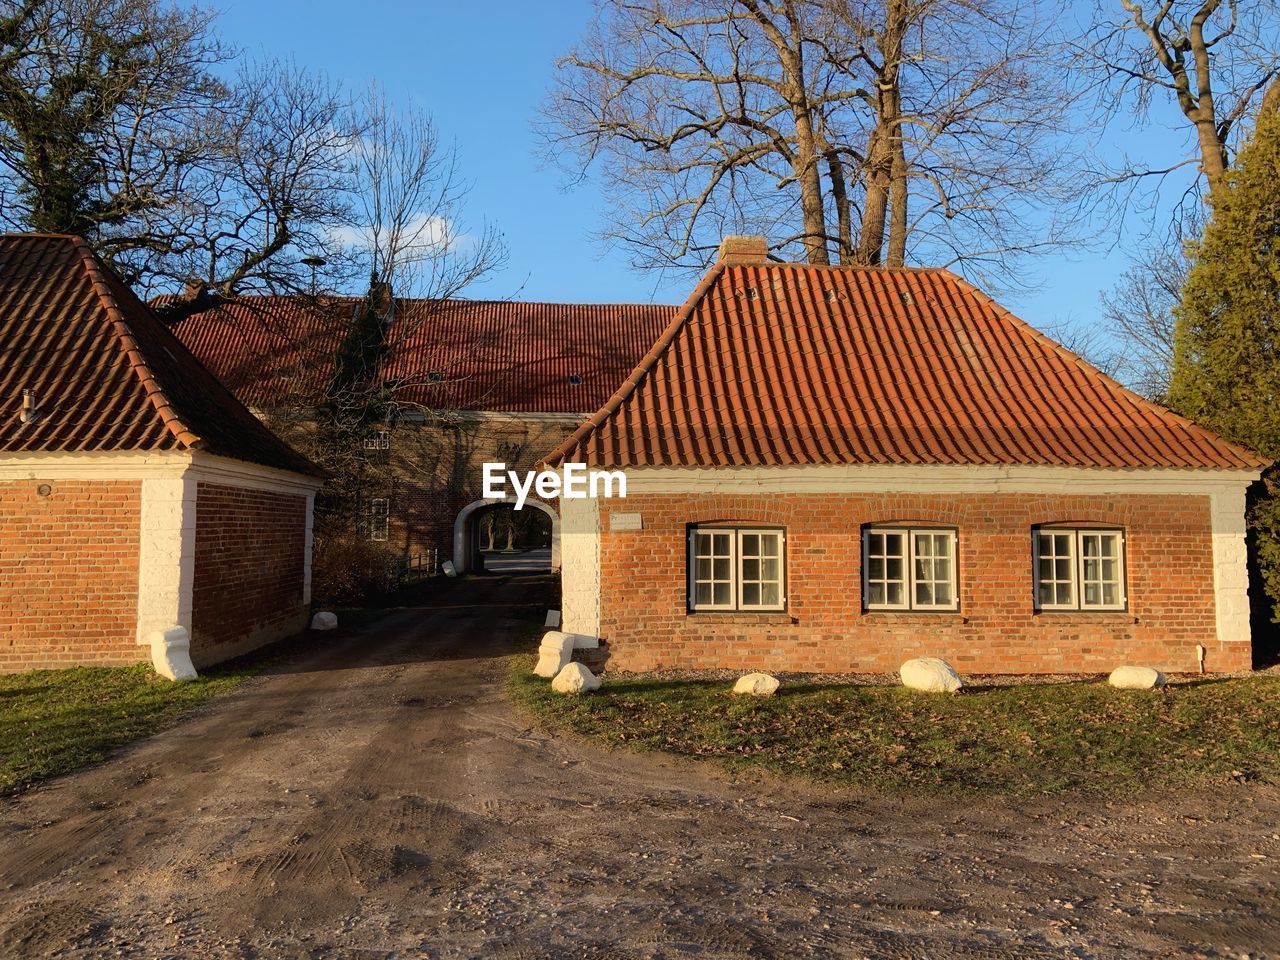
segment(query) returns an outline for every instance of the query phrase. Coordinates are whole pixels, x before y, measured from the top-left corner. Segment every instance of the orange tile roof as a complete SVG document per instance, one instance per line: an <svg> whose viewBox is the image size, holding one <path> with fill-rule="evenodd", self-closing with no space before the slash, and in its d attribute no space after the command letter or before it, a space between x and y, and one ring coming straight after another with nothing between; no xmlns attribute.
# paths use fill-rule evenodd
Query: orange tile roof
<svg viewBox="0 0 1280 960"><path fill-rule="evenodd" d="M63 452L183 449L198 450L298 472L317 473L316 468L272 434L224 388L78 237L46 234L0 234L0 452ZM23 423L24 391L31 391L38 415Z"/></svg>
<svg viewBox="0 0 1280 960"><path fill-rule="evenodd" d="M388 337L393 347L382 372L384 379L401 382L397 399L434 409L581 414L599 408L667 325L677 308L673 306L545 303L455 300L434 301L398 299ZM247 404L258 407L321 403L332 371L335 351L364 299L341 297L304 298L275 296L248 296L183 320L174 333Z"/></svg>
<svg viewBox="0 0 1280 960"><path fill-rule="evenodd" d="M1031 464L1115 468L1257 468L1267 463L1258 456L1127 390L1004 309L964 280L944 270L830 268L731 261L714 266L651 350L612 397L547 459L550 463L577 462L610 467L853 464Z"/></svg>

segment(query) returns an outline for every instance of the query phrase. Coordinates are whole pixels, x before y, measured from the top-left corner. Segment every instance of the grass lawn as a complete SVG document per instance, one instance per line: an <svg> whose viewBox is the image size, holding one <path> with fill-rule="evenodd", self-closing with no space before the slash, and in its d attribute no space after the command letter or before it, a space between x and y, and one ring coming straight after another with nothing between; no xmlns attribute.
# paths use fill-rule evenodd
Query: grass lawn
<svg viewBox="0 0 1280 960"><path fill-rule="evenodd" d="M258 663L214 669L194 682L174 683L158 677L146 663L124 667L89 667L0 675L0 794L15 793L37 782L105 758L118 747L170 725L192 708L239 684L262 667Z"/></svg>
<svg viewBox="0 0 1280 960"><path fill-rule="evenodd" d="M1270 778L1280 771L1280 676L1197 680L1158 691L1119 691L1097 682L971 688L956 696L921 694L894 686L784 684L774 698L733 697L728 682L607 678L600 693L578 697L551 694L548 682L531 675L533 657L519 657L512 681L516 700L551 728L572 732L601 743L712 759L737 770L758 770L850 786L900 792L1047 794L1067 792L1120 795L1151 787L1190 786L1212 780Z"/></svg>

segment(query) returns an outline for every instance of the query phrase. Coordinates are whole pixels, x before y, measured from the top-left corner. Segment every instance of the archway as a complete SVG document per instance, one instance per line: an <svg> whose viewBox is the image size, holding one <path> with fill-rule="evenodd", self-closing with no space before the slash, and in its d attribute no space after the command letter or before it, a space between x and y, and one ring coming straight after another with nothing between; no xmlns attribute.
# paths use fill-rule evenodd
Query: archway
<svg viewBox="0 0 1280 960"><path fill-rule="evenodd" d="M453 563L458 573L475 572L483 568L481 553L480 521L486 513L505 506L515 507L513 498L475 500L460 510L455 520L453 532ZM532 508L540 511L550 518L550 569L555 572L560 566L560 521L557 513L548 505L540 501L527 499L522 508L526 510Z"/></svg>

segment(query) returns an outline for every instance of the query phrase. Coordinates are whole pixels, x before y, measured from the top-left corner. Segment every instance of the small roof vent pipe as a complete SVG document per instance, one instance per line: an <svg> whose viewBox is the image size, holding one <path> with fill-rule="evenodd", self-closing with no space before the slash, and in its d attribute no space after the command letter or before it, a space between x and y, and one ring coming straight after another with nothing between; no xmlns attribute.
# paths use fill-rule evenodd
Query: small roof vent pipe
<svg viewBox="0 0 1280 960"><path fill-rule="evenodd" d="M34 422L37 417L36 397L34 391L29 389L24 389L22 407L20 414L20 423L27 424Z"/></svg>

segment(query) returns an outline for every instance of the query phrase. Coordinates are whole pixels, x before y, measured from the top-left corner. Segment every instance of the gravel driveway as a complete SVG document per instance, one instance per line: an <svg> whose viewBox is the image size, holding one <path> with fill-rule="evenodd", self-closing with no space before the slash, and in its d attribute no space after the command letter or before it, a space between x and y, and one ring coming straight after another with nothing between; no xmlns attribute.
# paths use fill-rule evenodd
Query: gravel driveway
<svg viewBox="0 0 1280 960"><path fill-rule="evenodd" d="M505 699L506 655L529 617L541 615L546 581L535 576L451 583L428 608L403 611L345 635L222 698L196 718L125 751L117 759L0 804L0 957L701 957L1069 957L1266 956L1280 953L1280 788L1237 784L1128 806L1056 801L1014 806L859 796L772 782L730 781L710 768L649 756L607 753L531 730Z"/></svg>

